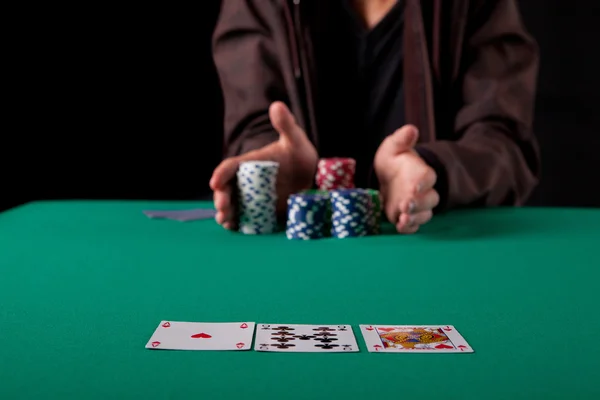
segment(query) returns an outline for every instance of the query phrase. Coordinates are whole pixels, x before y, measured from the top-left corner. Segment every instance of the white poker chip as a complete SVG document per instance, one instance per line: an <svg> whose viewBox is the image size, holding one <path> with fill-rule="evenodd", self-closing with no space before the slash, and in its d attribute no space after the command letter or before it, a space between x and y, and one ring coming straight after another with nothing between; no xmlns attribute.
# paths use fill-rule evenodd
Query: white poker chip
<svg viewBox="0 0 600 400"><path fill-rule="evenodd" d="M276 185L279 168L279 163L271 161L249 161L241 163L236 174L237 180L239 211L239 232L251 235L268 234L276 232L277 228L277 220L276 211L277 199Z"/></svg>

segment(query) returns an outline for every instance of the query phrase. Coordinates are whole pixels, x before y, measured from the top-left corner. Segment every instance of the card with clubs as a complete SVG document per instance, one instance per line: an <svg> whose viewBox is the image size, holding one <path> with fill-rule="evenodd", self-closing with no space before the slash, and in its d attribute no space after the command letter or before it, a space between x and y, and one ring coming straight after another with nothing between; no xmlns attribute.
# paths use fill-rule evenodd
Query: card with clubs
<svg viewBox="0 0 600 400"><path fill-rule="evenodd" d="M472 348L461 335L453 326L429 325L412 326L406 325L391 326L379 325L359 325L369 352L379 352L383 353L390 352L395 353L401 352L446 353L471 353L475 351Z"/></svg>
<svg viewBox="0 0 600 400"><path fill-rule="evenodd" d="M168 219L183 222L198 220L210 219L214 218L216 214L216 210L212 209L191 209L189 210L144 210L143 212L148 218L155 219Z"/></svg>
<svg viewBox="0 0 600 400"><path fill-rule="evenodd" d="M149 349L182 350L250 350L254 333L255 323L251 322L219 323L201 323L195 322L161 321L161 322L147 343L145 347Z"/></svg>
<svg viewBox="0 0 600 400"><path fill-rule="evenodd" d="M297 324L258 324L257 329L254 351L269 352L355 352L359 351L355 337L351 325L319 325Z"/></svg>

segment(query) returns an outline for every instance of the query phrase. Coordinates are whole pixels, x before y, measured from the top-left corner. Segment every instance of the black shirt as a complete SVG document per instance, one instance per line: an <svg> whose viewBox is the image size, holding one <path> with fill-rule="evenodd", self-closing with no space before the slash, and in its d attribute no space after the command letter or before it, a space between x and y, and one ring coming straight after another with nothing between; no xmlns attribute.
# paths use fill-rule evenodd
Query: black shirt
<svg viewBox="0 0 600 400"><path fill-rule="evenodd" d="M372 165L374 154L384 138L405 124L402 63L403 21L404 2L400 0L377 25L370 30L366 28L353 8L350 0L334 0L334 5L326 19L327 25L314 40L318 75L317 114L320 136L320 156L325 157L353 157L358 161L355 182L358 187L373 186Z"/></svg>

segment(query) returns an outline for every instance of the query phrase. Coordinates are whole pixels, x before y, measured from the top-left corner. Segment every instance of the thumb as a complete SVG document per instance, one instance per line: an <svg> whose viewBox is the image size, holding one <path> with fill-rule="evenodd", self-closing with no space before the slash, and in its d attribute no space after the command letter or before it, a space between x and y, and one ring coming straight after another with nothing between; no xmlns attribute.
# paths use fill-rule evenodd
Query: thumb
<svg viewBox="0 0 600 400"><path fill-rule="evenodd" d="M298 125L294 116L289 109L283 102L278 101L273 103L272 103L269 109L269 115L271 123L276 131L278 132L283 140L292 143L297 143L305 138L305 134L301 127Z"/></svg>
<svg viewBox="0 0 600 400"><path fill-rule="evenodd" d="M395 131L392 135L388 136L385 140L387 142L385 147L387 153L390 153L390 155L396 155L405 152L409 151L415 146L418 139L418 131L416 127L412 125L406 125L401 128Z"/></svg>
<svg viewBox="0 0 600 400"><path fill-rule="evenodd" d="M265 161L277 161L277 150L275 146L278 142L274 142L262 148L250 151L241 155L225 159L216 167L209 182L209 185L212 190L221 190L226 188L236 173L241 163L248 161L254 161L258 160Z"/></svg>

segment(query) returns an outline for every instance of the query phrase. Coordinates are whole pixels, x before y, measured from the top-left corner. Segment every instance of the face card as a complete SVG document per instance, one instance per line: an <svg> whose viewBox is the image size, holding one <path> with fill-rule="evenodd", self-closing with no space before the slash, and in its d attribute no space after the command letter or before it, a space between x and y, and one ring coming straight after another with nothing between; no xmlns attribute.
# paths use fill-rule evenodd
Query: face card
<svg viewBox="0 0 600 400"><path fill-rule="evenodd" d="M355 337L351 325L317 325L295 324L258 324L254 350L264 352L320 352L324 353L329 352L355 352L359 351Z"/></svg>
<svg viewBox="0 0 600 400"><path fill-rule="evenodd" d="M148 218L155 219L169 219L184 222L196 220L201 220L214 218L216 214L216 210L212 209L193 209L189 210L175 210L171 211L167 210L144 210L143 212Z"/></svg>
<svg viewBox="0 0 600 400"><path fill-rule="evenodd" d="M165 321L161 322L147 343L145 348L149 349L184 350L250 350L254 332L255 322L217 323L208 323Z"/></svg>
<svg viewBox="0 0 600 400"><path fill-rule="evenodd" d="M404 325L398 326L364 325L359 325L369 352L379 352L383 353L390 352L408 352L413 353L417 352L430 353L471 353L475 351L472 348L453 326L441 326L433 325L411 326Z"/></svg>

